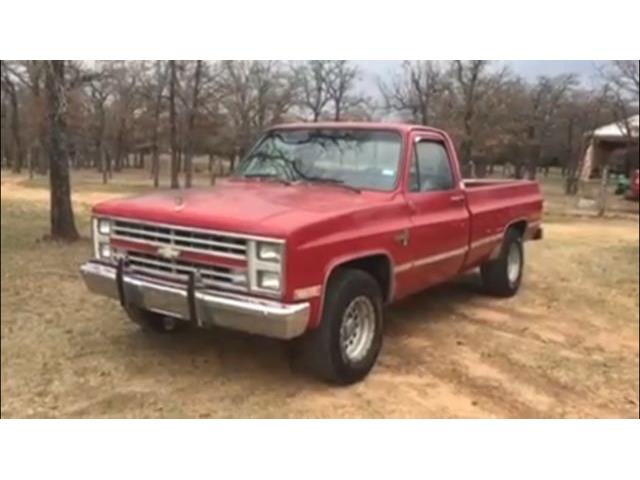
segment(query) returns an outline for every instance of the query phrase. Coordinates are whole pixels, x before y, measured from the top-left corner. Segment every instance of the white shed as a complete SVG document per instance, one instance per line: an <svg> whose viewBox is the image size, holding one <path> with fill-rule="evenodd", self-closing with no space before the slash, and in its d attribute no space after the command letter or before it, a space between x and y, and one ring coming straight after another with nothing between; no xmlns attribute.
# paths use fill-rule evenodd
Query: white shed
<svg viewBox="0 0 640 480"><path fill-rule="evenodd" d="M591 132L587 132L585 135L588 145L582 163L581 173L580 177L582 181L588 181L591 175L593 168L607 158L613 151L617 149L631 146L638 143L640 115L634 115L623 121L613 123L599 127Z"/></svg>

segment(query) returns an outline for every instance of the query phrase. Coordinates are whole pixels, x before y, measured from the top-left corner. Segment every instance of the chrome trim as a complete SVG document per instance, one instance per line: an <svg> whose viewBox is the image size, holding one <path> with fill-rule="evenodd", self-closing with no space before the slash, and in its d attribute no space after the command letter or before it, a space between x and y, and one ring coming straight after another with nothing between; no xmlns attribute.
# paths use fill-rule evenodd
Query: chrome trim
<svg viewBox="0 0 640 480"><path fill-rule="evenodd" d="M238 254L213 250L202 249L173 244L174 247L186 252L191 252L209 255L213 257L220 257L241 260L245 260L246 258L245 254ZM117 240L121 240L148 245L159 248L164 247L171 244L158 242L137 238L123 236L113 233L110 238Z"/></svg>
<svg viewBox="0 0 640 480"><path fill-rule="evenodd" d="M452 250L435 255L428 256L423 258L402 264L395 267L394 272L399 273L418 267L442 261L451 258L458 256L464 255L469 249L468 247L465 247L453 250Z"/></svg>
<svg viewBox="0 0 640 480"><path fill-rule="evenodd" d="M95 216L91 218L91 239L93 247L93 256L96 258L101 258L100 253L100 243L109 243L110 235L100 234L98 230L98 223L100 219L104 219L106 217L95 217Z"/></svg>
<svg viewBox="0 0 640 480"><path fill-rule="evenodd" d="M421 266L438 262L446 259L464 254L468 251L500 240L504 237L504 232L501 233L482 238L471 243L469 247L465 247L458 249L447 251L440 254L425 257L396 266L393 273L401 273L410 269Z"/></svg>
<svg viewBox="0 0 640 480"><path fill-rule="evenodd" d="M235 233L231 232L209 229L205 229L197 227L189 227L180 225L146 221L133 218L129 218L105 215L97 215L96 218L108 218L115 221L124 221L135 222L152 226L156 226L164 228L172 228L208 234L233 237L239 239L262 241L280 243L285 243L284 239L269 237L258 236L250 234Z"/></svg>
<svg viewBox="0 0 640 480"><path fill-rule="evenodd" d="M501 232L501 233L482 238L471 243L470 248L473 249L498 241L502 239L504 235L504 232Z"/></svg>
<svg viewBox="0 0 640 480"><path fill-rule="evenodd" d="M258 258L257 246L258 242L254 241L247 242L248 285L250 291L274 297L280 297L285 287L284 282L284 278L286 251L284 244L283 249L282 259L278 262L262 260ZM258 271L278 273L280 280L280 288L276 290L261 288L258 283Z"/></svg>
<svg viewBox="0 0 640 480"><path fill-rule="evenodd" d="M418 260L412 263L414 267L430 264L434 263L454 257L464 255L468 251L468 247L461 248L445 252L440 254L427 257Z"/></svg>
<svg viewBox="0 0 640 480"><path fill-rule="evenodd" d="M195 238L188 238L189 241L195 244L208 245L215 246L232 250L246 251L246 244L240 244L226 243L214 240L206 240ZM160 232L147 232L133 228L121 226L122 225L116 226L114 223L114 228L116 228L122 232L156 237L166 239L171 241L177 238L173 235ZM168 229L181 230L170 227L165 227ZM177 239L182 241L184 239L178 236ZM218 236L223 237L223 235L218 235L212 234L212 236ZM136 223L138 222L131 221L127 223ZM158 227L161 228L166 228L164 227Z"/></svg>
<svg viewBox="0 0 640 480"><path fill-rule="evenodd" d="M144 309L187 320L193 320L201 327L218 326L281 339L292 339L305 333L309 319L310 309L309 303L299 303L287 304L272 300L267 300L236 294L229 294L207 289L195 289L194 294L196 318L190 319L188 293L184 286L141 277L126 271L122 278L123 291L126 302ZM116 268L90 260L79 269L89 291L115 299L119 298L116 280Z"/></svg>
<svg viewBox="0 0 640 480"><path fill-rule="evenodd" d="M396 273L400 273L408 270L412 268L413 266L413 262L407 262L409 263L401 264L394 268L394 272Z"/></svg>
<svg viewBox="0 0 640 480"><path fill-rule="evenodd" d="M106 215L97 217L111 220L114 224L110 238L117 240L129 241L135 243L139 243L159 248L169 245L181 251L199 253L211 256L243 260L247 261L247 284L246 288L250 291L275 298L281 297L285 287L286 239L234 233L224 231L204 229L195 227L188 227L179 225ZM138 224L151 227L170 229L231 238L245 241L244 245L237 245L235 249L242 250L242 253L221 252L217 250L196 248L168 242L161 242L125 236L116 234L115 222L125 222ZM261 260L257 258L256 246L257 242L281 244L283 257L280 262L273 262ZM279 291L259 288L257 284L257 270L271 271L279 273L281 280L281 287ZM171 236L164 233L157 234L149 233L154 235L172 240ZM234 249L234 244L220 244L227 248Z"/></svg>
<svg viewBox="0 0 640 480"><path fill-rule="evenodd" d="M158 224L152 224L138 221L134 219L117 219L112 221L112 229L111 238L159 247L170 246L180 250L201 253L207 255L244 260L247 254L247 245L250 240L211 232L201 232L195 229ZM193 234L205 236L210 238L192 238Z"/></svg>
<svg viewBox="0 0 640 480"><path fill-rule="evenodd" d="M243 268L238 268L174 259L170 260L154 255L132 251L127 251L126 257L129 269L145 274L172 279L183 284L187 282L189 273L193 273L199 276L203 285L243 291L247 291L248 287L247 280L247 271Z"/></svg>

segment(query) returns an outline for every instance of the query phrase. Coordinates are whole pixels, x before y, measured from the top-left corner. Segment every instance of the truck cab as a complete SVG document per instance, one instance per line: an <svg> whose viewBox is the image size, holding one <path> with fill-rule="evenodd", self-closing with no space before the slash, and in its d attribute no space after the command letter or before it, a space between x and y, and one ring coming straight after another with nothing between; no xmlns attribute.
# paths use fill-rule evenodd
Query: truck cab
<svg viewBox="0 0 640 480"><path fill-rule="evenodd" d="M142 196L106 201L93 207L92 233L95 254L80 270L90 291L117 299L130 318L147 329L167 333L191 326L219 326L292 341L297 358L313 372L334 383L352 383L364 378L375 363L382 344L383 306L479 266L487 292L500 296L513 296L521 284L524 262L523 241L541 238L542 197L536 181L462 180L453 140L441 130L416 125L377 123L305 123L275 126L265 132L231 176L208 188L152 192Z"/></svg>

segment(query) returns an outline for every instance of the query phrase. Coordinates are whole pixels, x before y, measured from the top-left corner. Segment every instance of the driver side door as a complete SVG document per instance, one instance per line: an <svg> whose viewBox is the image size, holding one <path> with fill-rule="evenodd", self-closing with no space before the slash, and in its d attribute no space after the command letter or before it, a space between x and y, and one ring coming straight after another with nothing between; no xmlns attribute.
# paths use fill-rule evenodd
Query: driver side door
<svg viewBox="0 0 640 480"><path fill-rule="evenodd" d="M413 260L410 277L415 292L453 277L461 270L468 248L470 221L464 191L456 180L452 163L453 159L444 140L432 134L421 134L415 136L412 142L413 150L409 171L409 181L406 197L411 214L410 241Z"/></svg>

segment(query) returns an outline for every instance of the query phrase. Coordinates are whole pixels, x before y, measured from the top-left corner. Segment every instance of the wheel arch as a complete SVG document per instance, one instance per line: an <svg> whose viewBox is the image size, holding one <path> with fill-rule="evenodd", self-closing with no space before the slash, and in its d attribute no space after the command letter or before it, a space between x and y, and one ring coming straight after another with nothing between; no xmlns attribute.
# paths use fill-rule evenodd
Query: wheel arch
<svg viewBox="0 0 640 480"><path fill-rule="evenodd" d="M505 236L507 231L512 229L516 231L520 234L521 238L524 238L527 231L528 226L529 222L527 219L517 219L508 224L505 228L504 232Z"/></svg>
<svg viewBox="0 0 640 480"><path fill-rule="evenodd" d="M327 290L330 279L334 275L340 270L346 268L352 268L362 270L372 275L380 287L383 297L383 303L388 303L392 301L395 289L394 272L394 263L390 254L384 250L375 250L336 258L329 264L325 272L320 303L318 309L318 324L320 323L324 308L324 302L327 294Z"/></svg>

